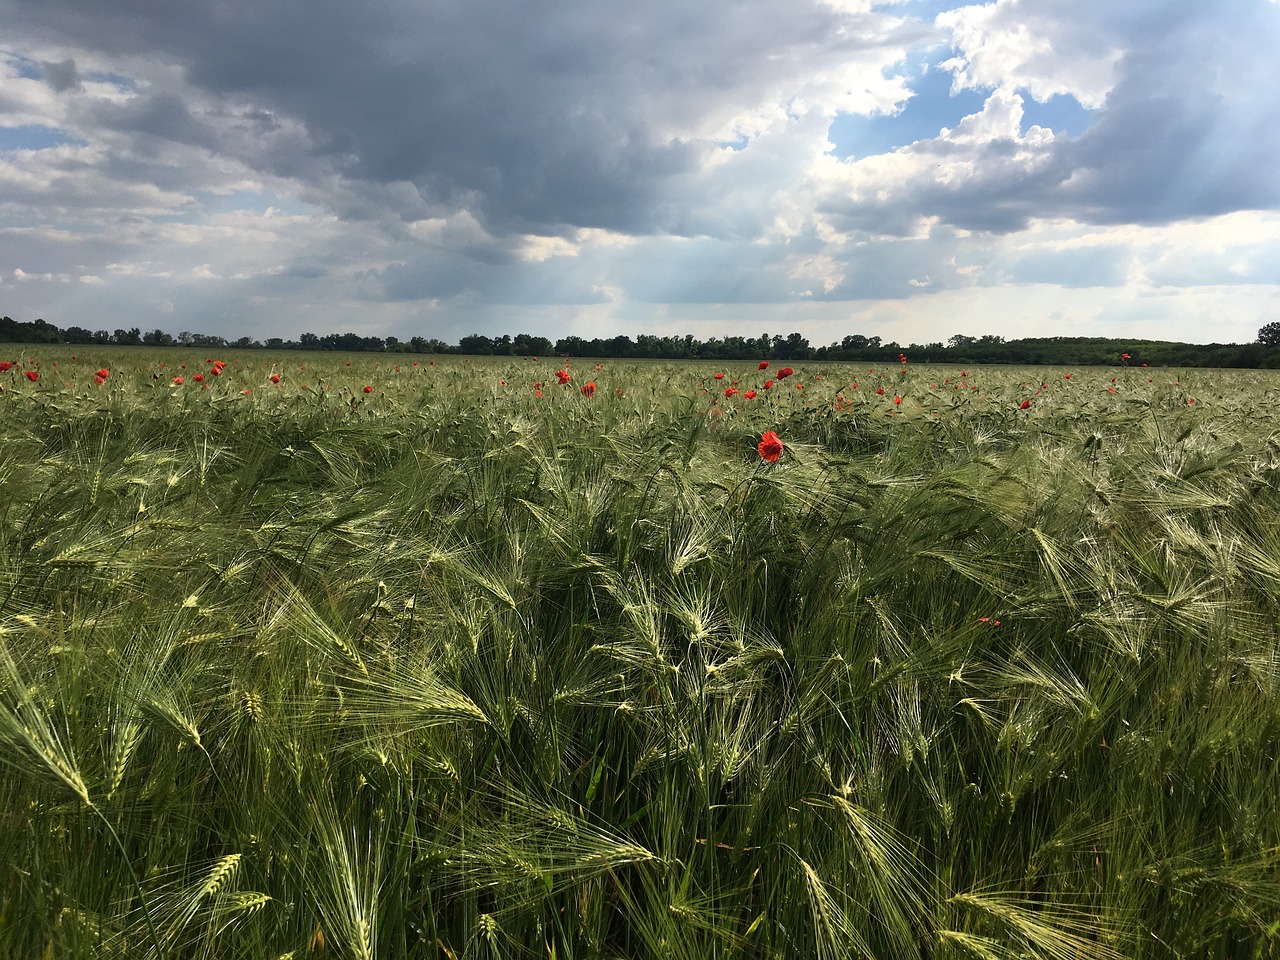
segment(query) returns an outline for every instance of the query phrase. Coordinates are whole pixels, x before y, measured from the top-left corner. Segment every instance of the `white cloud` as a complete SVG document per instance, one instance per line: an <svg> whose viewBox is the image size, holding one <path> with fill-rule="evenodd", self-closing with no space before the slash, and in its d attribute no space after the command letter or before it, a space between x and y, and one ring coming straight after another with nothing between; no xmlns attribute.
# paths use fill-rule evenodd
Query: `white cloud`
<svg viewBox="0 0 1280 960"><path fill-rule="evenodd" d="M941 65L954 74L954 89L1009 87L1026 89L1036 100L1044 101L1057 94L1073 96L1085 107L1100 108L1116 81L1122 50L1110 42L1107 32L1098 29L1098 21L1086 7L1076 7L1068 13L1061 3L1032 0L997 0L993 3L966 6L939 14L935 23L948 32L958 55Z"/></svg>

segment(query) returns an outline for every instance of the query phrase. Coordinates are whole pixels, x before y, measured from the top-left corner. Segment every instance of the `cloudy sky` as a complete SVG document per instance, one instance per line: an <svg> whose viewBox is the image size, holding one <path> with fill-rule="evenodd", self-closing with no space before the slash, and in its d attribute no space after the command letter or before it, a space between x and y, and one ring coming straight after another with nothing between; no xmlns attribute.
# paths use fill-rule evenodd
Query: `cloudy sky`
<svg viewBox="0 0 1280 960"><path fill-rule="evenodd" d="M1280 2L1248 0L664 0L0 0L0 315L98 329L124 326L261 338L335 332L456 339L471 332L558 335L804 333L817 345L855 332L910 344L962 334L1123 336L1244 343L1280 314Z"/></svg>

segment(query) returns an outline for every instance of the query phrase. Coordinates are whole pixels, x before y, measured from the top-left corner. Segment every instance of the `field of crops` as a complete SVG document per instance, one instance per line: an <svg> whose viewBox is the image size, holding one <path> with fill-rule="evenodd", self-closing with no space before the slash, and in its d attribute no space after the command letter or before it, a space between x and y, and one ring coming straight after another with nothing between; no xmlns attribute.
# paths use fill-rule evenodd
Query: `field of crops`
<svg viewBox="0 0 1280 960"><path fill-rule="evenodd" d="M1280 373L1144 369L979 368L742 365L360 356L7 346L0 365L0 891L0 957L349 958L1138 958L1280 957Z"/></svg>

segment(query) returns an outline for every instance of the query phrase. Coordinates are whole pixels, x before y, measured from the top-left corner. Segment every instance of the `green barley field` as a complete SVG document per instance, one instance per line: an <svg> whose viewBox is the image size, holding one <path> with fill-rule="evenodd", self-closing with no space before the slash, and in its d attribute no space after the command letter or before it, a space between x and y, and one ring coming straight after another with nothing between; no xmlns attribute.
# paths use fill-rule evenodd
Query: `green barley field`
<svg viewBox="0 0 1280 960"><path fill-rule="evenodd" d="M1280 372L818 365L678 363L356 355L4 346L0 391L0 958L677 958L1275 958L1280 948ZM761 456L767 430L784 445L774 463Z"/></svg>

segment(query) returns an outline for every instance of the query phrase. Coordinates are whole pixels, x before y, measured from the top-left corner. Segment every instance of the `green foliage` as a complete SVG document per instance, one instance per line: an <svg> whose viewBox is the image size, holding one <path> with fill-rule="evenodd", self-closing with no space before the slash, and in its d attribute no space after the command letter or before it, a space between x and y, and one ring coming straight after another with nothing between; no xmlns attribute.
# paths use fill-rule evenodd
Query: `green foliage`
<svg viewBox="0 0 1280 960"><path fill-rule="evenodd" d="M1271 422L1280 387L1273 374L1107 370L803 366L765 390L767 369L638 363L576 368L562 388L550 363L525 359L406 361L234 353L218 376L186 350L42 349L38 381L0 372L0 819L0 957L1008 957L1080 958L1273 957L1280 951L1280 598L1280 439ZM764 463L755 445L771 429L787 445L779 463Z"/></svg>

